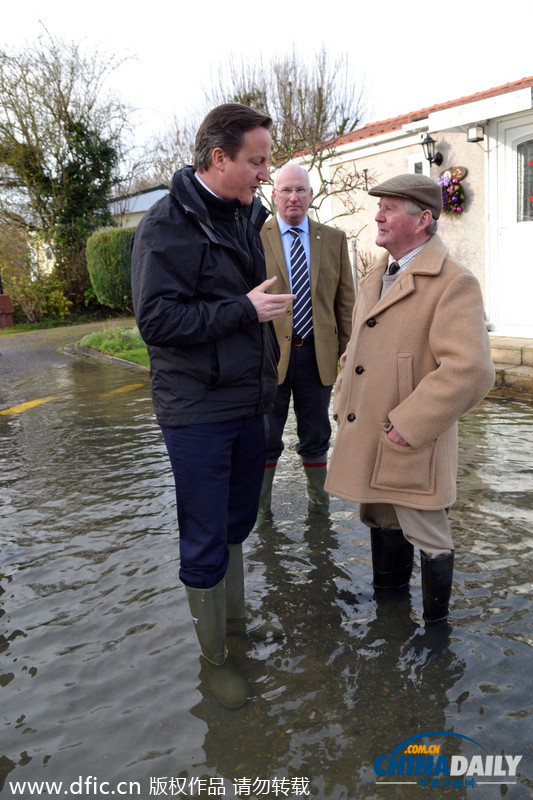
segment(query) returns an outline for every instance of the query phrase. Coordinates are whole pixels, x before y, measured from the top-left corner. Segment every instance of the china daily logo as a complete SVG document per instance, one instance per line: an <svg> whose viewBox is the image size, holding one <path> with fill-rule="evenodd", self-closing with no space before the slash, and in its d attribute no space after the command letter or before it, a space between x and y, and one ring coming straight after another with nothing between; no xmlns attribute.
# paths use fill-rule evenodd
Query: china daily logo
<svg viewBox="0 0 533 800"><path fill-rule="evenodd" d="M420 785L426 788L441 788L445 787L462 788L466 786L493 784L516 784L517 769L523 755L489 755L481 745L473 739L459 734L440 731L432 731L411 737L401 742L388 754L381 755L376 758L373 766L379 783L409 784ZM430 742L421 742L432 737L451 737L471 743L482 752L471 755L450 755L442 753L443 745Z"/></svg>

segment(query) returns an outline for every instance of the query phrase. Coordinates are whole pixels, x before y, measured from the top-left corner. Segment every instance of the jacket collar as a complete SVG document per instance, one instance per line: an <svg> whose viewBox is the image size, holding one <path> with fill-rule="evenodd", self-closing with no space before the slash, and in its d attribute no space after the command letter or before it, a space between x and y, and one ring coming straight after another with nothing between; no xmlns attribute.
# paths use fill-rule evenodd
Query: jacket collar
<svg viewBox="0 0 533 800"><path fill-rule="evenodd" d="M410 265L406 268L405 273L411 271L412 274L431 275L439 274L447 254L448 249L439 236L435 233L430 239L419 254L413 260Z"/></svg>
<svg viewBox="0 0 533 800"><path fill-rule="evenodd" d="M400 273L388 291L380 299L383 275L388 265L388 252L384 253L378 258L365 279L365 283L368 289L369 297L376 297L372 313L383 310L415 290L416 280L416 275L437 276L441 272L444 261L449 250L437 234L434 234L423 249L414 259L404 272Z"/></svg>
<svg viewBox="0 0 533 800"><path fill-rule="evenodd" d="M440 273L443 264L448 252L448 249L439 236L435 233L430 239L419 254L415 257L409 266L400 274L399 278L409 274L435 275ZM388 264L389 256L388 252L384 252L376 260L369 273L369 276L378 277L380 281Z"/></svg>
<svg viewBox="0 0 533 800"><path fill-rule="evenodd" d="M176 202L183 208L184 212L195 217L206 234L214 241L220 241L220 236L212 220L212 213L216 216L228 216L228 219L237 215L249 221L259 232L268 216L268 212L259 199L255 198L250 206L242 206L238 200L224 201L211 194L194 178L194 167L186 166L175 173L171 182L170 193ZM211 214L209 206L214 208Z"/></svg>

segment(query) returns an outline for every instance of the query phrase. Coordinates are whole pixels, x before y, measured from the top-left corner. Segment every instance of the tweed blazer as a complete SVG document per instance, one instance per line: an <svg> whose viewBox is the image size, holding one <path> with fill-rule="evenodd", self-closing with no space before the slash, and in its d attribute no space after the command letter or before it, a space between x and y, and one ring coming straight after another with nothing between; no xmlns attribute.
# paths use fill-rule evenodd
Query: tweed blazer
<svg viewBox="0 0 533 800"><path fill-rule="evenodd" d="M438 236L434 236L381 298L382 279L387 263L387 253L377 260L362 282L354 310L352 336L341 362L341 369L334 391L333 413L339 425L325 485L328 492L356 502L396 504L420 509L435 510L450 506L456 498L456 482L458 441L457 422L461 415L483 398L494 383L494 371L484 317L482 295L478 281L471 272L449 256L447 249ZM388 439L387 432L393 425L410 447L398 445Z"/></svg>
<svg viewBox="0 0 533 800"><path fill-rule="evenodd" d="M333 227L318 223L309 217L311 290L313 313L313 333L318 370L323 385L333 385L337 376L339 358L346 348L351 332L351 320L354 303L354 282L345 233ZM266 259L267 277L277 276L277 280L270 293L290 293L289 271L286 263L277 219L273 217L266 222L261 232ZM281 352L278 368L278 379L281 384L286 376L291 351L292 321L292 305L287 312L273 321Z"/></svg>

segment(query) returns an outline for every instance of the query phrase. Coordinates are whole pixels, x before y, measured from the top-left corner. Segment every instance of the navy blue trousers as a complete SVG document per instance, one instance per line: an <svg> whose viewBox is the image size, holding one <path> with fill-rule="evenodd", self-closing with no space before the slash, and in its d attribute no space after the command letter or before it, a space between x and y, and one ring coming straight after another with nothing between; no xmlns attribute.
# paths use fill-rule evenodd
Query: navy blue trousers
<svg viewBox="0 0 533 800"><path fill-rule="evenodd" d="M283 433L289 411L291 395L296 419L298 440L297 451L304 463L326 463L331 434L331 425L329 417L329 408L332 386L324 386L320 380L313 343L309 342L300 347L292 347L286 378L282 384L278 385L273 408L267 415L267 449L266 464L273 464L277 462L284 448Z"/></svg>
<svg viewBox="0 0 533 800"><path fill-rule="evenodd" d="M176 492L180 555L180 579L185 585L195 588L212 588L225 576L229 557L228 544L244 542L256 522L265 460L265 428L263 415L222 422L201 424L171 428L163 427L162 431L174 474Z"/></svg>

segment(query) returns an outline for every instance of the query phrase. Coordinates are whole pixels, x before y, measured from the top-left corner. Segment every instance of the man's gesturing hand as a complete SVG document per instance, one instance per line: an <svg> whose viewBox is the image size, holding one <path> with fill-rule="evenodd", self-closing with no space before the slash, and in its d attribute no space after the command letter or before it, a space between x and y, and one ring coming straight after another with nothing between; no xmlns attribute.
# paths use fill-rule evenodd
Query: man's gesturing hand
<svg viewBox="0 0 533 800"><path fill-rule="evenodd" d="M291 294L267 294L267 290L276 282L275 276L266 280L250 291L247 295L255 308L260 322L268 322L279 316L286 311L290 303L295 300L295 295Z"/></svg>

